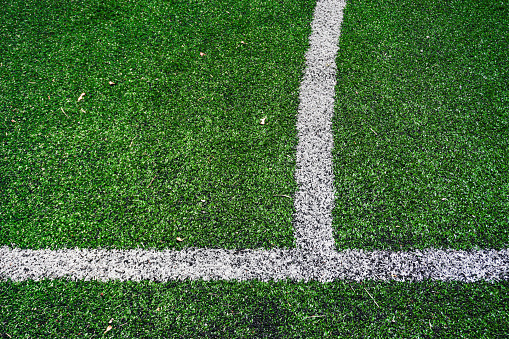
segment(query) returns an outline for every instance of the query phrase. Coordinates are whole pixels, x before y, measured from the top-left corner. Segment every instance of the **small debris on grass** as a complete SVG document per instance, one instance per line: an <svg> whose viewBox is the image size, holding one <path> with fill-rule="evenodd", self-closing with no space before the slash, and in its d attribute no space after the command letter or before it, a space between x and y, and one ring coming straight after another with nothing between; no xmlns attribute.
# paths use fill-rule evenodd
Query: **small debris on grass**
<svg viewBox="0 0 509 339"><path fill-rule="evenodd" d="M282 197L286 197L292 199L292 197L288 195L274 195L275 198L277 196Z"/></svg>
<svg viewBox="0 0 509 339"><path fill-rule="evenodd" d="M263 117L260 121L261 126L262 125L266 124L265 119L266 121L267 117Z"/></svg>
<svg viewBox="0 0 509 339"><path fill-rule="evenodd" d="M69 117L65 112L63 108L62 107L60 108L66 117L69 118Z"/></svg>
<svg viewBox="0 0 509 339"><path fill-rule="evenodd" d="M114 320L115 319L111 318L108 323L109 324L111 324Z"/></svg>
<svg viewBox="0 0 509 339"><path fill-rule="evenodd" d="M379 305L373 297L365 287L363 286L364 289L374 302L379 309L380 307Z"/></svg>
<svg viewBox="0 0 509 339"><path fill-rule="evenodd" d="M110 325L108 326L107 327L103 334L104 334L113 329L114 328Z"/></svg>
<svg viewBox="0 0 509 339"><path fill-rule="evenodd" d="M303 319L314 318L324 317L327 315L314 315L312 316L308 316Z"/></svg>
<svg viewBox="0 0 509 339"><path fill-rule="evenodd" d="M115 85L115 82L111 81L109 81L109 85L111 86Z"/></svg>
<svg viewBox="0 0 509 339"><path fill-rule="evenodd" d="M79 102L79 101L83 100L83 99L85 95L85 93L82 93L79 97L77 101Z"/></svg>
<svg viewBox="0 0 509 339"><path fill-rule="evenodd" d="M200 56L205 56L205 53L201 52L200 51Z"/></svg>
<svg viewBox="0 0 509 339"><path fill-rule="evenodd" d="M154 176L151 181L147 187L148 188L149 188L154 180L157 176Z"/></svg>
<svg viewBox="0 0 509 339"><path fill-rule="evenodd" d="M184 240L182 238L178 237L175 239L179 242L182 242Z"/></svg>

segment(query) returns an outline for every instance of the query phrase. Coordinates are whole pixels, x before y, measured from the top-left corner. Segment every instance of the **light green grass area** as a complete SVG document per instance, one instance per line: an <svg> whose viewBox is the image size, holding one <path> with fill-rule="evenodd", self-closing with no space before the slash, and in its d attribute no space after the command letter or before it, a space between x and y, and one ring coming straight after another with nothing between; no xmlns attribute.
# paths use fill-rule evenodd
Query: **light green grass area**
<svg viewBox="0 0 509 339"><path fill-rule="evenodd" d="M13 1L5 3L0 14L0 193L0 244L32 248L180 248L184 247L247 248L293 247L293 201L281 195L293 195L297 188L294 179L298 93L315 1L265 1L261 0L225 1L44 1Z"/></svg>
<svg viewBox="0 0 509 339"><path fill-rule="evenodd" d="M394 250L433 247L462 249L477 248L506 248L509 243L509 3L505 1L414 1L368 1L350 0L346 6L337 62L338 66L337 105L333 123L336 205L333 213L336 244L340 248L387 249Z"/></svg>
<svg viewBox="0 0 509 339"><path fill-rule="evenodd" d="M295 338L503 338L509 336L508 310L509 286L507 282L470 284L437 282L405 283L344 282L324 283L199 282L143 283L71 282L58 280L16 283L4 282L0 284L0 333L15 338L98 338Z"/></svg>

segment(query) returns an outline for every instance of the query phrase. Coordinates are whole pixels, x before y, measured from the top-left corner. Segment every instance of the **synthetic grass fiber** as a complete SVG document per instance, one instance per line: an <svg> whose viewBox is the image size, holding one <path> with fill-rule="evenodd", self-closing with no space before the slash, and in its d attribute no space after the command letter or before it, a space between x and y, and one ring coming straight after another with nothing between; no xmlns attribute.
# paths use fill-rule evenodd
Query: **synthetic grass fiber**
<svg viewBox="0 0 509 339"><path fill-rule="evenodd" d="M288 248L294 246L292 221L295 180L296 119L299 90L315 1L146 1L10 1L0 13L0 108L1 112L0 149L0 244L25 248L169 248L198 247L221 248Z"/></svg>
<svg viewBox="0 0 509 339"><path fill-rule="evenodd" d="M430 247L459 249L492 248L507 248L509 241L509 58L509 3L504 1L429 1L425 0L389 1L366 1L352 0L346 5L337 59L338 76L335 117L333 121L336 204L333 212L335 237L338 248L405 250Z"/></svg>
<svg viewBox="0 0 509 339"><path fill-rule="evenodd" d="M0 283L0 336L16 338L26 337L77 338L280 338L392 338L501 338L509 336L508 311L508 282L468 284L453 282L391 283L364 282L304 283L281 282L277 283L247 282L173 282L161 284L150 282L115 282L107 283L84 281L38 281L16 283L6 282Z"/></svg>

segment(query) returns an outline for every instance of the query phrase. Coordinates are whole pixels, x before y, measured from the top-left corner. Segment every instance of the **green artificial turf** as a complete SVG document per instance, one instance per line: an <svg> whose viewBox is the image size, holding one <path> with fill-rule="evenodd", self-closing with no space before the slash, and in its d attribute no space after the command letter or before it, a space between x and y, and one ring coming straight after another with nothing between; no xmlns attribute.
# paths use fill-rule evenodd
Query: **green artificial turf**
<svg viewBox="0 0 509 339"><path fill-rule="evenodd" d="M0 14L0 173L0 244L32 248L181 248L190 246L220 248L254 248L293 247L293 201L283 195L293 196L297 186L294 179L298 93L315 1L216 0L212 1L16 1L5 3Z"/></svg>
<svg viewBox="0 0 509 339"><path fill-rule="evenodd" d="M280 282L276 283L248 282L176 282L164 283L142 282L111 282L107 283L86 281L72 282L62 280L46 281L36 282L1 282L0 287L0 334L5 338L242 338L477 338L501 338L509 336L508 312L509 286L507 282L493 283L422 282L414 283L337 282L324 284L316 282L304 283Z"/></svg>
<svg viewBox="0 0 509 339"><path fill-rule="evenodd" d="M333 120L336 205L333 213L336 244L340 248L386 249L394 250L431 247L463 249L476 248L507 248L509 240L509 3L505 1L437 1L417 0L394 1L378 0L368 1L350 0L346 6L337 62L338 78L335 115Z"/></svg>

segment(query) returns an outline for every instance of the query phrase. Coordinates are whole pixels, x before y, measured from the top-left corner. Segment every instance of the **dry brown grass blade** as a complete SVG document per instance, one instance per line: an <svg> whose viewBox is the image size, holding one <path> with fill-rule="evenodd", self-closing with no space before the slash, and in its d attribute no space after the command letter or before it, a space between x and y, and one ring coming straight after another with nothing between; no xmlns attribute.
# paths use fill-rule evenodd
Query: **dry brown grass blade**
<svg viewBox="0 0 509 339"><path fill-rule="evenodd" d="M64 114L67 118L70 118L66 113L62 107L60 108Z"/></svg>
<svg viewBox="0 0 509 339"><path fill-rule="evenodd" d="M292 199L292 197L288 195L274 195L274 197L278 196L282 197L286 197L290 199Z"/></svg>

